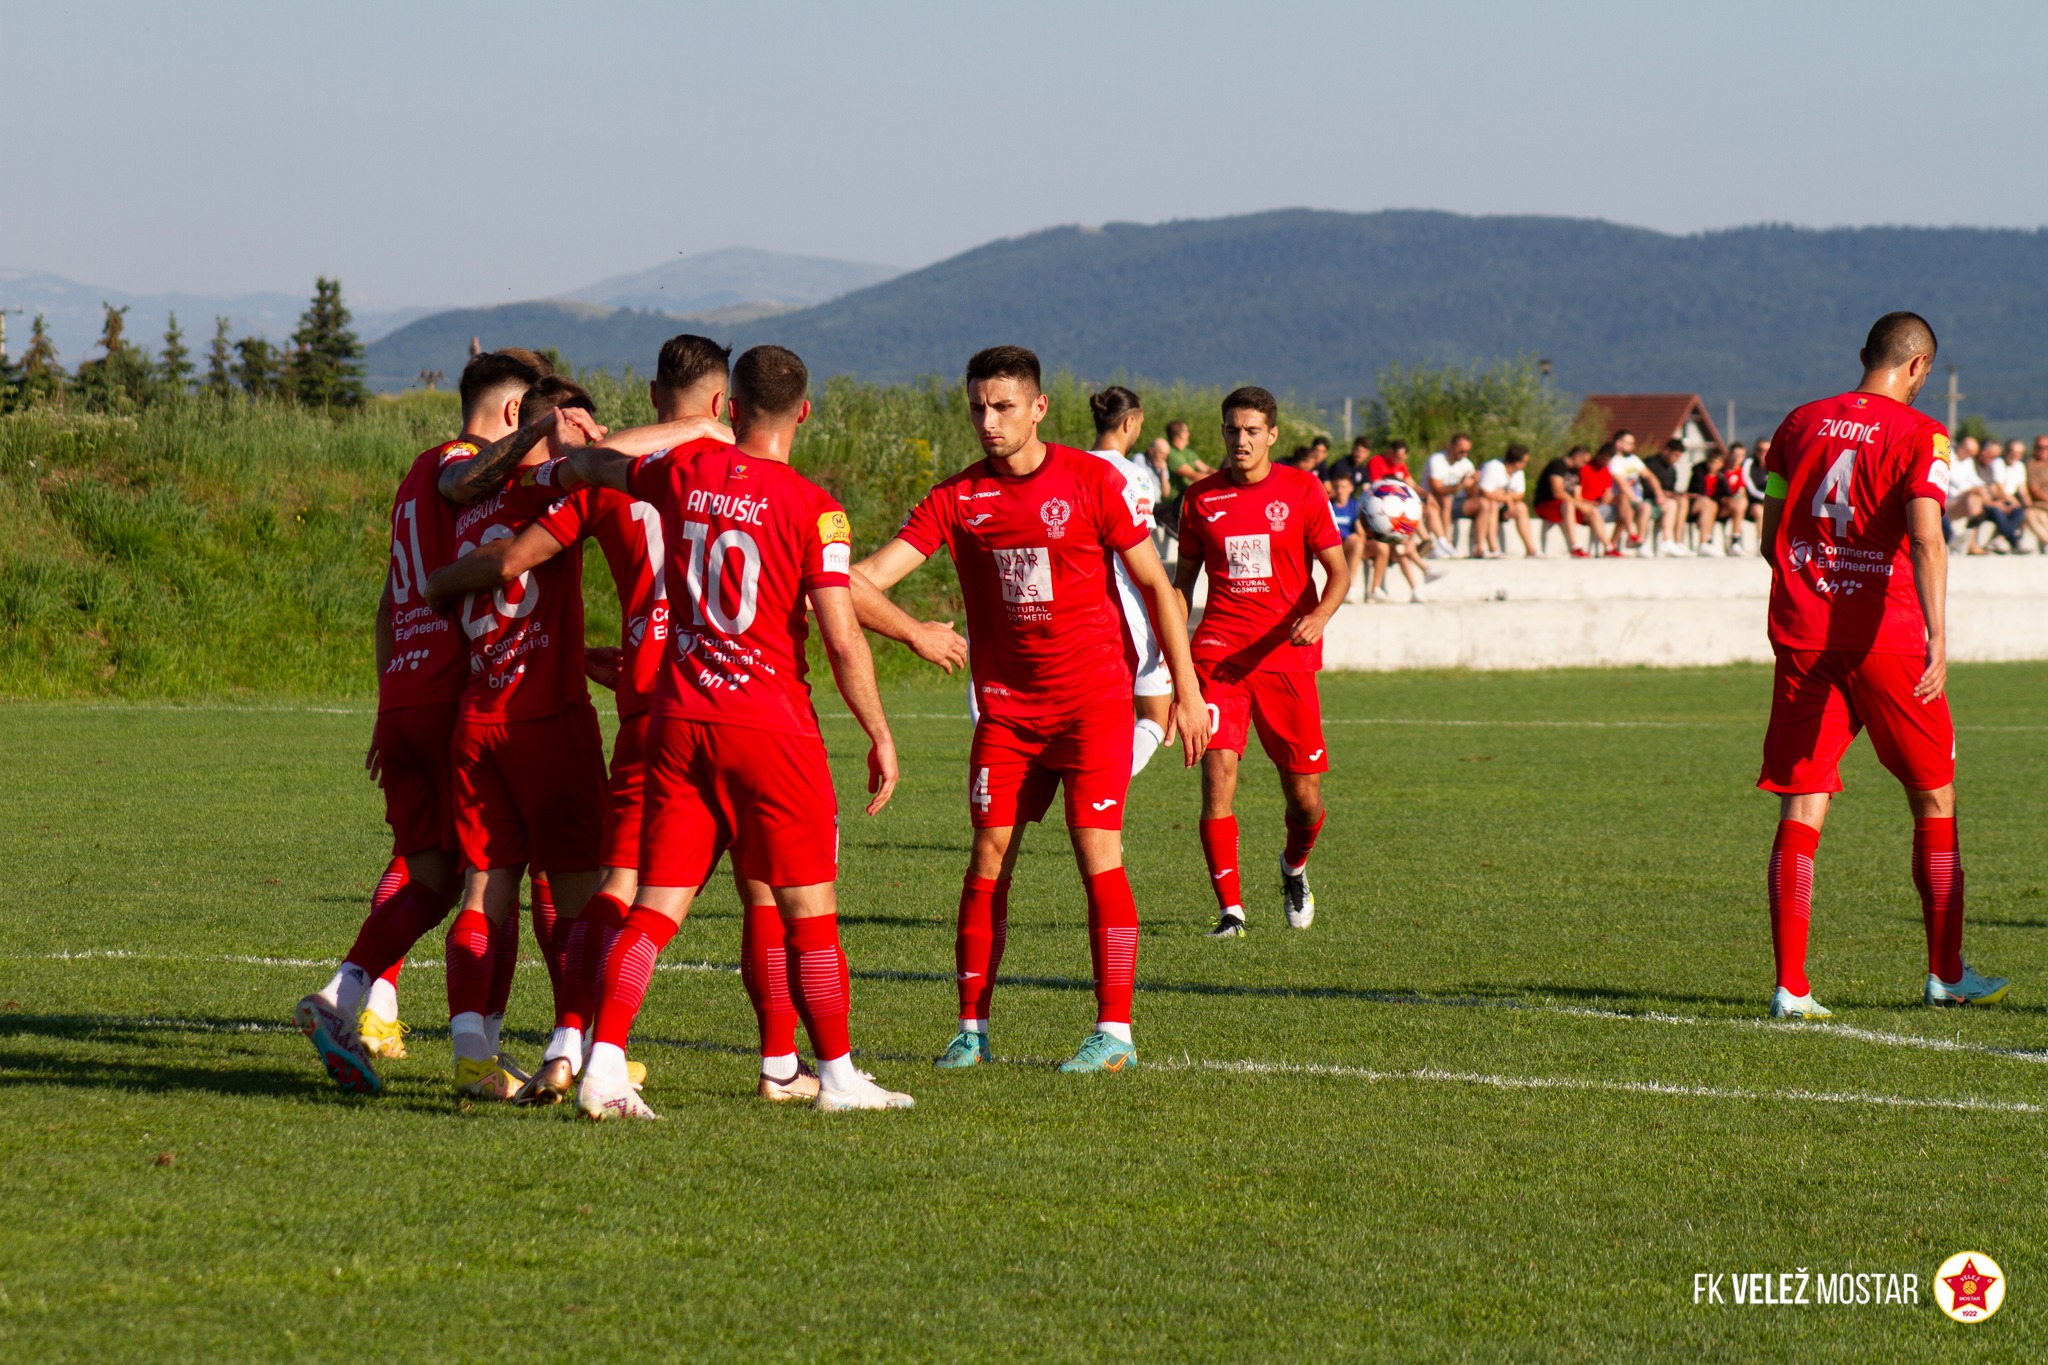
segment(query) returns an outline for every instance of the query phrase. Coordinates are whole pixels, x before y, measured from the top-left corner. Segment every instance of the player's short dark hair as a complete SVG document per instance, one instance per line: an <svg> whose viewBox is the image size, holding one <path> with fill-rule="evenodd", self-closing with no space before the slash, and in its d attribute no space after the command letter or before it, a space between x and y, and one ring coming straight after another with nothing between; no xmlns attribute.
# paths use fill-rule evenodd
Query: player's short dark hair
<svg viewBox="0 0 2048 1365"><path fill-rule="evenodd" d="M965 382L969 384L1003 378L1030 383L1034 390L1042 391L1042 374L1039 359L1029 348L1013 345L1000 345L983 349L972 356L966 365Z"/></svg>
<svg viewBox="0 0 2048 1365"><path fill-rule="evenodd" d="M546 377L556 373L556 357L551 348L548 353L523 347L513 346L499 349L498 354L514 358L524 362L534 370L539 377Z"/></svg>
<svg viewBox="0 0 2048 1365"><path fill-rule="evenodd" d="M1747 455L1748 447L1746 444L1739 442L1729 444L1728 449L1731 455L1737 452L1742 452Z"/></svg>
<svg viewBox="0 0 2048 1365"><path fill-rule="evenodd" d="M1397 452L1406 453L1409 448L1408 441L1399 437L1394 437L1389 439L1384 448L1384 454L1391 455Z"/></svg>
<svg viewBox="0 0 2048 1365"><path fill-rule="evenodd" d="M1592 452L1591 448L1583 444L1574 444L1566 453L1565 458L1569 459L1573 456L1584 454L1590 456Z"/></svg>
<svg viewBox="0 0 2048 1365"><path fill-rule="evenodd" d="M1134 411L1142 411L1142 402L1134 391L1122 385L1112 385L1090 396L1089 403L1098 435L1114 428Z"/></svg>
<svg viewBox="0 0 2048 1365"><path fill-rule="evenodd" d="M594 402L587 390L575 382L559 375L550 374L541 377L525 391L521 407L522 421L529 421L538 416L563 408L579 408L595 415L596 410Z"/></svg>
<svg viewBox="0 0 2048 1365"><path fill-rule="evenodd" d="M1354 452L1360 449L1370 450L1371 446L1370 438L1364 435L1358 435L1351 441L1351 448Z"/></svg>
<svg viewBox="0 0 2048 1365"><path fill-rule="evenodd" d="M1511 443L1506 448L1502 457L1504 463L1511 464L1527 460L1530 456L1530 449L1527 445L1519 443Z"/></svg>
<svg viewBox="0 0 2048 1365"><path fill-rule="evenodd" d="M1322 434L1315 434L1309 443L1310 447L1321 446L1326 449L1330 447L1331 443L1329 436Z"/></svg>
<svg viewBox="0 0 2048 1365"><path fill-rule="evenodd" d="M459 391L465 419L474 415L486 399L505 389L516 388L523 392L549 372L536 367L532 361L541 359L528 350L501 350L481 354L470 359L465 366L459 382Z"/></svg>
<svg viewBox="0 0 2048 1365"><path fill-rule="evenodd" d="M1226 395L1221 404L1221 414L1227 420L1232 413L1241 410L1255 410L1261 413L1269 426L1278 429L1278 407L1276 399L1268 390L1257 386L1241 386Z"/></svg>
<svg viewBox="0 0 2048 1365"><path fill-rule="evenodd" d="M1685 442L1680 438L1674 437L1667 440L1662 448L1667 452L1682 453L1686 450Z"/></svg>
<svg viewBox="0 0 2048 1365"><path fill-rule="evenodd" d="M1167 422L1165 429L1165 433L1169 440L1177 436L1183 436L1189 434L1189 426L1187 422L1177 419Z"/></svg>
<svg viewBox="0 0 2048 1365"><path fill-rule="evenodd" d="M808 391L808 369L794 352L776 345L759 345L742 354L732 369L732 393L734 400L763 415L781 415L796 409L806 398Z"/></svg>
<svg viewBox="0 0 2048 1365"><path fill-rule="evenodd" d="M1472 439L1467 432L1460 430L1454 432L1446 439L1445 446L1446 451L1451 446L1462 440L1469 443Z"/></svg>
<svg viewBox="0 0 2048 1365"><path fill-rule="evenodd" d="M669 394L685 393L708 375L717 374L723 376L729 372L731 350L730 346L721 346L710 338L695 334L680 334L663 343L658 356L655 383Z"/></svg>
<svg viewBox="0 0 2048 1365"><path fill-rule="evenodd" d="M1931 357L1937 352L1937 341L1930 324L1918 314L1908 311L1895 311L1882 316L1872 326L1859 356L1866 371L1895 368L1904 365L1915 355L1925 354Z"/></svg>
<svg viewBox="0 0 2048 1365"><path fill-rule="evenodd" d="M1631 429L1619 428L1612 432L1609 438L1610 443L1618 446L1618 442L1625 437L1631 437L1636 434Z"/></svg>

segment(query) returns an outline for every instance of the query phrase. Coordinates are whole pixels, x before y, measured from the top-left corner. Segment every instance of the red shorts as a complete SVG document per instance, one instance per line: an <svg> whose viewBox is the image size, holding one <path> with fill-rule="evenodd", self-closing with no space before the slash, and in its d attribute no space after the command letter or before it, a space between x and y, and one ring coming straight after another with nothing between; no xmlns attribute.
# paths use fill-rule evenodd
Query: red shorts
<svg viewBox="0 0 2048 1365"><path fill-rule="evenodd" d="M394 855L405 855L440 849L453 852L457 849L452 782L452 741L460 704L454 702L379 711L375 728L387 822L392 831Z"/></svg>
<svg viewBox="0 0 2048 1365"><path fill-rule="evenodd" d="M838 827L836 796L821 737L671 718L656 717L649 726L645 749L645 811L637 866L642 887L703 887L724 850L731 849L735 874L781 888L830 883L837 877Z"/></svg>
<svg viewBox="0 0 2048 1365"><path fill-rule="evenodd" d="M1835 792L1843 790L1837 764L1859 731L1867 727L1879 760L1908 790L1927 791L1949 786L1955 775L1954 729L1946 695L1922 703L1911 695L1926 667L1925 657L1897 654L1778 650L1762 770L1757 785L1767 791L1788 794Z"/></svg>
<svg viewBox="0 0 2048 1365"><path fill-rule="evenodd" d="M1070 715L1042 720L980 718L971 741L969 799L971 822L974 828L1003 828L1043 820L1056 789L1064 784L1066 824L1074 828L1121 829L1130 776L1134 719L1130 699L1121 697L1092 704Z"/></svg>
<svg viewBox="0 0 2048 1365"><path fill-rule="evenodd" d="M1199 679L1212 723L1210 747L1243 755L1250 730L1255 726L1263 747L1278 769L1292 773L1320 773L1330 768L1322 730L1319 696L1313 671L1258 671L1231 682L1205 676Z"/></svg>
<svg viewBox="0 0 2048 1365"><path fill-rule="evenodd" d="M456 827L461 854L471 866L483 869L529 865L542 872L594 871L600 866L605 790L602 738L594 709L585 701L553 716L537 720L502 722L461 721L456 726L454 748Z"/></svg>
<svg viewBox="0 0 2048 1365"><path fill-rule="evenodd" d="M634 715L620 717L608 778L602 860L604 867L635 868L639 866L645 773L645 743L650 714L644 710Z"/></svg>
<svg viewBox="0 0 2048 1365"><path fill-rule="evenodd" d="M1535 515L1541 519L1554 524L1562 524L1564 511L1567 504L1560 500L1536 504L1534 508Z"/></svg>

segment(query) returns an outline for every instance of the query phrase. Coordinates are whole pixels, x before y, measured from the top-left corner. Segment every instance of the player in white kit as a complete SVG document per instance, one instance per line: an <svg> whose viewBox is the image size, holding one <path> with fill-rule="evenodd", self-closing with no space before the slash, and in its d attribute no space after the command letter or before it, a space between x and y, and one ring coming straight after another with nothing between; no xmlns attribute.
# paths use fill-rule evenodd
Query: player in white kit
<svg viewBox="0 0 2048 1365"><path fill-rule="evenodd" d="M1114 564L1116 586L1123 614L1134 677L1133 777L1145 768L1153 754L1169 737L1173 683L1140 593L1120 560ZM1162 495L1154 471L1142 455L1135 455L1145 418L1138 395L1126 387L1113 385L1091 396L1090 403L1097 434L1091 453L1110 462L1125 477L1125 498L1135 516L1151 533L1156 530L1155 506Z"/></svg>

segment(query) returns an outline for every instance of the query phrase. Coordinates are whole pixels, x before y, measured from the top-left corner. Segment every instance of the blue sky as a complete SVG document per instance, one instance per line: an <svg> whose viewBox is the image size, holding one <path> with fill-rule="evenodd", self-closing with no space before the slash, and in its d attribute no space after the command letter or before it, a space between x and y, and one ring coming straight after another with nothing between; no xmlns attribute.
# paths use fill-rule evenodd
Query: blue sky
<svg viewBox="0 0 2048 1365"><path fill-rule="evenodd" d="M0 0L0 120L10 131L0 262L132 291L305 291L316 273L339 273L353 298L380 307L525 299L730 243L916 267L986 241L1060 223L1207 217L1292 205L1592 216L1679 232L1750 223L2048 225L2048 4L1288 4L1126 3L659 5L631 4L117 4Z"/></svg>

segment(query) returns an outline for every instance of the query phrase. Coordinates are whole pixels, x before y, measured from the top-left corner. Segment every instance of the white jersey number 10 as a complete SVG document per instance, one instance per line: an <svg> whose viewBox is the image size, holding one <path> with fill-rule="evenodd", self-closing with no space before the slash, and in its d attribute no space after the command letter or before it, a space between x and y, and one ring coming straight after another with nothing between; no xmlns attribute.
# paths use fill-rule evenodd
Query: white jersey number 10
<svg viewBox="0 0 2048 1365"><path fill-rule="evenodd" d="M691 603L693 624L709 624L726 635L745 635L757 616L761 558L759 547L751 534L741 528L728 528L712 540L708 523L685 521L682 530L689 547L686 571L686 591ZM734 551L741 557L738 603L725 601L724 582L726 562Z"/></svg>

